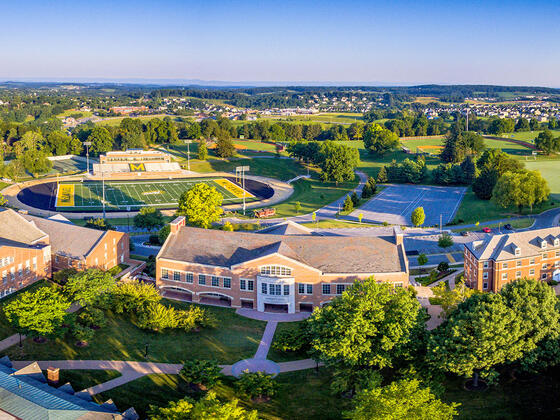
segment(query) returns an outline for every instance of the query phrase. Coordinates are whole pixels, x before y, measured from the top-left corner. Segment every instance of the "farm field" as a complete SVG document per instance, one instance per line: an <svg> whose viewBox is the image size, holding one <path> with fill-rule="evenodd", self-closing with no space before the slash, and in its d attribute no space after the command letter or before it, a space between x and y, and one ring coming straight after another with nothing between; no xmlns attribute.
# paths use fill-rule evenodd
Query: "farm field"
<svg viewBox="0 0 560 420"><path fill-rule="evenodd" d="M332 113L324 113L305 115L277 116L264 116L260 118L264 119L281 120L297 122L309 122L332 123L350 124L354 122L363 121L362 113L340 112L334 112Z"/></svg>
<svg viewBox="0 0 560 420"><path fill-rule="evenodd" d="M177 205L180 195L198 183L205 183L214 187L224 196L224 204L240 203L244 193L247 201L254 201L257 197L225 178L190 178L186 179L146 181L105 181L105 200L107 209L114 209L125 210L129 207L136 208L144 206L169 207ZM103 183L98 181L87 181L85 182L68 182L60 184L57 191L57 197L56 208L64 210L102 210L103 190Z"/></svg>

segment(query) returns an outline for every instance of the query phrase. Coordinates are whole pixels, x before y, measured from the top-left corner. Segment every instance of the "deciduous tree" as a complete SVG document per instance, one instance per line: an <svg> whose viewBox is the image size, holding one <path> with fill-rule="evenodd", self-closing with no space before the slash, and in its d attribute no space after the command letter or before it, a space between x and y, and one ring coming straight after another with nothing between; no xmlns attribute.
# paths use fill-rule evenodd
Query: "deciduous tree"
<svg viewBox="0 0 560 420"><path fill-rule="evenodd" d="M423 207L418 207L414 209L414 210L411 214L411 223L416 227L423 225L425 220L425 215Z"/></svg>
<svg viewBox="0 0 560 420"><path fill-rule="evenodd" d="M205 183L198 183L181 195L178 205L178 213L186 216L190 224L203 228L207 228L214 222L218 221L223 211L221 207L223 200L223 196L213 187Z"/></svg>

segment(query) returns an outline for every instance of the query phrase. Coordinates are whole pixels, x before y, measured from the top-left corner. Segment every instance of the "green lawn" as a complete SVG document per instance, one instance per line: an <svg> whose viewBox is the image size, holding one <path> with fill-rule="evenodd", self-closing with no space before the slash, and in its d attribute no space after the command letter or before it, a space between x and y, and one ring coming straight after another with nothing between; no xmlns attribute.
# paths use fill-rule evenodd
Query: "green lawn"
<svg viewBox="0 0 560 420"><path fill-rule="evenodd" d="M45 280L41 280L27 287L0 300L0 340L5 338L16 333L15 329L9 324L2 309L2 307L23 293L27 291L35 291L40 288L48 285L48 282Z"/></svg>
<svg viewBox="0 0 560 420"><path fill-rule="evenodd" d="M159 334L143 331L131 323L128 316L107 313L107 325L98 331L87 347L77 348L72 340L55 339L43 344L37 344L30 340L25 340L22 351L16 345L5 352L13 360L54 360L67 359L134 360L145 361L144 353L146 342L149 346L149 361L177 363L194 358L216 359L219 363L230 364L254 355L264 331L265 323L245 318L235 314L234 309L208 306L203 307L218 320L218 327L214 329L204 329L197 333L189 333L179 330L167 331ZM182 309L188 307L188 303L163 301Z"/></svg>
<svg viewBox="0 0 560 420"><path fill-rule="evenodd" d="M496 149L500 149L505 152L513 156L517 156L521 157L532 156L533 149L518 143L512 142L506 140L502 140L485 138L484 142L487 148Z"/></svg>
<svg viewBox="0 0 560 420"><path fill-rule="evenodd" d="M278 362L284 362L305 359L310 357L306 354L302 354L290 352L284 352L275 350L271 348L268 353L267 358L273 361ZM286 322L278 323L275 333L274 340L276 340L279 334L285 331L293 331L298 329L300 324L307 321L299 321L295 322Z"/></svg>
<svg viewBox="0 0 560 420"><path fill-rule="evenodd" d="M277 393L272 400L266 403L254 403L237 395L234 378L228 377L214 389L220 398L227 400L238 398L246 408L258 410L260 418L268 420L289 419L317 419L325 420L341 418L342 411L349 408L350 400L330 395L330 383L333 377L327 369L321 368L318 374L314 369L281 374L276 378L279 388ZM111 398L121 411L133 406L139 414L141 418L145 418L149 405L167 405L169 400L177 400L187 396L195 397L192 390L180 377L172 375L149 375L94 397L96 401L101 402Z"/></svg>
<svg viewBox="0 0 560 420"><path fill-rule="evenodd" d="M476 196L469 187L453 220L453 224L468 224L490 220L488 221L501 219L514 218L519 216L516 208L508 208L504 209L495 205L491 200L482 200L476 197ZM534 207L531 213L528 208L523 210L522 215L533 214L537 214L557 206L557 201L552 204L551 200L541 205Z"/></svg>
<svg viewBox="0 0 560 420"><path fill-rule="evenodd" d="M0 191L7 187L7 186L11 185L11 184L0 181Z"/></svg>
<svg viewBox="0 0 560 420"><path fill-rule="evenodd" d="M274 206L276 209L276 213L275 217L286 217L310 213L332 202L345 195L359 183L357 178L353 181L345 182L337 185L332 182L325 182L315 179L300 179L292 184L294 188L294 193L290 196L288 200ZM295 202L300 202L301 206L301 210L296 214L295 207Z"/></svg>
<svg viewBox="0 0 560 420"><path fill-rule="evenodd" d="M542 130L538 130L540 131L529 131L509 133L504 133L500 135L501 137L512 138L519 140L527 141L531 141L535 139ZM560 134L560 130L551 130L554 136L559 136Z"/></svg>
<svg viewBox="0 0 560 420"><path fill-rule="evenodd" d="M203 173L207 173L219 171L235 172L235 166L250 166L249 175L263 176L278 179L284 181L289 180L299 175L303 175L307 173L307 169L299 162L290 159L268 158L259 159L233 158L228 160L214 159L210 159L206 161L197 161L191 162L191 170Z"/></svg>
<svg viewBox="0 0 560 420"><path fill-rule="evenodd" d="M62 370L61 368L60 372L59 385L63 385L69 381L73 388L77 392L85 389L121 376L120 372L113 370ZM45 372L44 371L46 377L46 370Z"/></svg>
<svg viewBox="0 0 560 420"><path fill-rule="evenodd" d="M530 170L537 170L541 172L541 174L547 181L551 191L551 198L555 201L560 201L560 160L550 160L542 161L544 160L530 161L530 160L525 162L525 167Z"/></svg>
<svg viewBox="0 0 560 420"><path fill-rule="evenodd" d="M523 229L532 226L535 220L534 218L526 218L522 219L508 221L507 223L511 224L513 229ZM505 223L495 223L473 228L456 229L452 230L453 232L474 231L480 230L484 227L494 228L503 227Z"/></svg>

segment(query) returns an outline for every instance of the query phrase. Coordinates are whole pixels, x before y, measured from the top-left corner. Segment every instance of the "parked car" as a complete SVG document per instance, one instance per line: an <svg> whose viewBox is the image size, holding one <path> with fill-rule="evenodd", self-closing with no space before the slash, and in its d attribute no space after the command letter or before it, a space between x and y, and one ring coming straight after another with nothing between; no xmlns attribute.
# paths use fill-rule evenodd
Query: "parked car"
<svg viewBox="0 0 560 420"><path fill-rule="evenodd" d="M464 231L460 232L461 236L467 236L469 235L469 231Z"/></svg>
<svg viewBox="0 0 560 420"><path fill-rule="evenodd" d="M511 224L508 223L504 225L504 228L508 230L512 230L513 229L511 225Z"/></svg>
<svg viewBox="0 0 560 420"><path fill-rule="evenodd" d="M481 230L483 230L483 232L487 233L491 233L492 231L492 229L488 227L485 227Z"/></svg>

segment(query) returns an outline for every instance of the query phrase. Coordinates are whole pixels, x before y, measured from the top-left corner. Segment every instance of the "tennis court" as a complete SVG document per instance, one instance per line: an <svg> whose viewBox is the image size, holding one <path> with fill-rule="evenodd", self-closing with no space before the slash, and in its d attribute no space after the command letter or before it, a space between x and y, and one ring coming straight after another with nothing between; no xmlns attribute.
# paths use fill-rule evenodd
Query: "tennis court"
<svg viewBox="0 0 560 420"><path fill-rule="evenodd" d="M448 187L417 185L388 185L377 195L358 209L354 210L350 215L357 218L362 212L364 222L384 222L397 225L411 225L410 217L415 208L423 207L426 216L424 226L432 226L439 225L440 219L444 225L450 222L460 204L466 189L465 187Z"/></svg>
<svg viewBox="0 0 560 420"><path fill-rule="evenodd" d="M175 207L181 195L198 183L205 183L216 188L222 194L224 204L241 203L244 194L247 203L258 199L251 192L244 190L231 179L223 178L189 178L185 179L146 181L107 181L103 184L99 181L91 181L64 183L59 184L56 193L56 209L63 210L80 210L93 211L102 209L103 192L105 196L106 210L134 210L144 206L167 208Z"/></svg>
<svg viewBox="0 0 560 420"><path fill-rule="evenodd" d="M81 172L86 170L86 162L77 159L71 158L69 159L53 160L53 172L58 173L76 173ZM90 164L91 167L91 161Z"/></svg>

